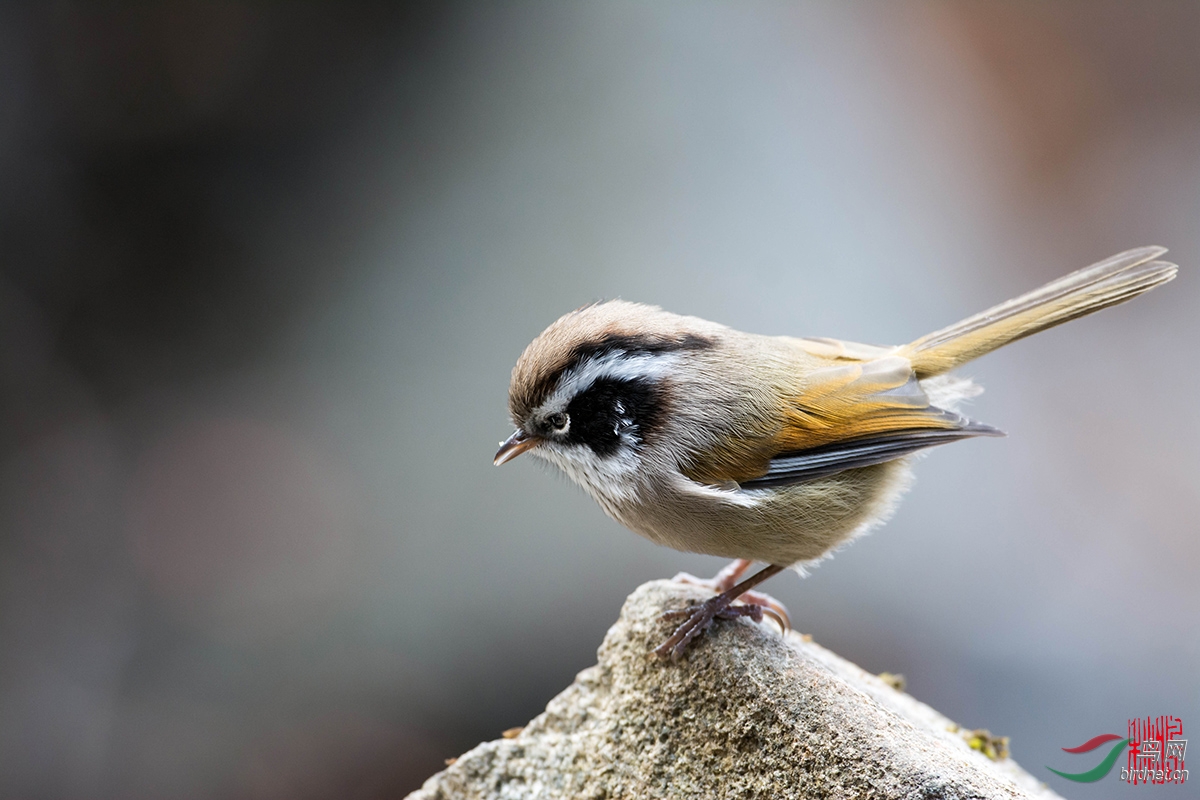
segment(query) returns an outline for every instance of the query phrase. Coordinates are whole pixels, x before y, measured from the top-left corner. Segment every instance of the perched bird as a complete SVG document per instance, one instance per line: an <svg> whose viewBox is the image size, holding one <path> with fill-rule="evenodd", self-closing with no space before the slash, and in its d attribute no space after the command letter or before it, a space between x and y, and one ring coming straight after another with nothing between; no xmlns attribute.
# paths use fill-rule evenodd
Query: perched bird
<svg viewBox="0 0 1200 800"><path fill-rule="evenodd" d="M812 562L886 519L909 482L911 456L927 448L971 437L1003 435L997 429L957 414L955 403L980 391L969 380L948 375L952 369L1020 338L1125 301L1175 277L1176 265L1159 260L1166 248L1144 247L1126 251L900 347L871 346L829 339L755 335L639 303L612 301L585 306L558 319L527 347L513 368L508 407L517 429L500 447L493 462L499 465L527 451L554 464L592 495L611 517L642 536L671 548L738 559L711 582L719 593L706 602L664 615L685 620L655 652L674 659L717 618L787 616L775 602L750 590L786 567ZM770 565L740 584L736 582L755 561Z"/></svg>

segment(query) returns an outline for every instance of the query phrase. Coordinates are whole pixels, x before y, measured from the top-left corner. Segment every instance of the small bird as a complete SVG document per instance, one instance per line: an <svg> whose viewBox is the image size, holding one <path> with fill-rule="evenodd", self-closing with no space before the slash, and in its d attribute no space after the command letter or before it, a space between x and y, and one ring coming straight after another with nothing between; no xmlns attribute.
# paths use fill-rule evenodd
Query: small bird
<svg viewBox="0 0 1200 800"><path fill-rule="evenodd" d="M671 548L737 559L709 583L718 592L706 602L663 615L683 622L655 653L677 660L692 640L721 618L772 616L786 628L786 612L772 599L751 590L785 568L811 563L886 520L908 485L913 454L965 438L1005 435L954 410L959 402L981 391L969 380L947 374L954 368L1016 340L1135 297L1175 277L1177 266L1159 259L1167 249L1153 246L1128 250L900 347L873 346L836 340L748 334L698 318L673 314L652 306L617 300L584 306L557 319L524 350L512 372L508 408L517 430L502 443L493 461L498 466L527 451L554 464L595 498L608 515L642 536ZM754 561L770 565L744 581L737 582Z"/></svg>

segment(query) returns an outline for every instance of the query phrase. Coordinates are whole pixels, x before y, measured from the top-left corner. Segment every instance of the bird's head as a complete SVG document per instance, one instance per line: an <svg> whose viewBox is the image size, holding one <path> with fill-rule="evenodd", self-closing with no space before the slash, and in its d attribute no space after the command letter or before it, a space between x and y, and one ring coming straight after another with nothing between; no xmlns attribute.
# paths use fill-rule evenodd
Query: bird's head
<svg viewBox="0 0 1200 800"><path fill-rule="evenodd" d="M553 463L594 494L612 497L628 490L631 480L643 466L642 455L662 429L672 401L673 375L687 353L711 348L715 344L710 331L692 325L701 321L666 313L657 308L618 300L583 307L555 321L526 348L513 370L509 393L509 411L516 430L501 446L494 459L498 466L527 451Z"/></svg>

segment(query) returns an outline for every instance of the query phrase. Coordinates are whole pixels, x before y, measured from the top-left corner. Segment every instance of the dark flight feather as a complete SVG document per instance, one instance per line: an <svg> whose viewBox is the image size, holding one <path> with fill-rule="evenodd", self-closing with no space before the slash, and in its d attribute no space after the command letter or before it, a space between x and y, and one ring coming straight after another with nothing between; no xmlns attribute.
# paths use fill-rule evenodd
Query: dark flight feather
<svg viewBox="0 0 1200 800"><path fill-rule="evenodd" d="M977 436L1004 436L1003 432L991 426L963 418L963 427L952 429L915 429L894 431L882 435L780 454L770 460L767 474L739 484L742 489L759 489L800 484L847 470L881 464L927 448Z"/></svg>

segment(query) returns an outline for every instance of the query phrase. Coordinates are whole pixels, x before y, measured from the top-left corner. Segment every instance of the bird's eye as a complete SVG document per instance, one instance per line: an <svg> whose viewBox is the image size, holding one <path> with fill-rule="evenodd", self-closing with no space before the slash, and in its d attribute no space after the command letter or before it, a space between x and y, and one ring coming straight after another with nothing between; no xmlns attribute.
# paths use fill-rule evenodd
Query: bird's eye
<svg viewBox="0 0 1200 800"><path fill-rule="evenodd" d="M546 419L547 424L556 431L561 431L566 428L569 421L568 415L562 412L557 412L548 416Z"/></svg>

